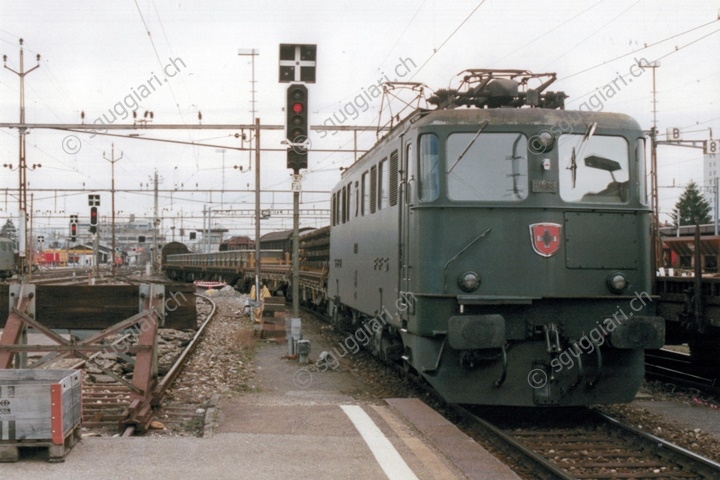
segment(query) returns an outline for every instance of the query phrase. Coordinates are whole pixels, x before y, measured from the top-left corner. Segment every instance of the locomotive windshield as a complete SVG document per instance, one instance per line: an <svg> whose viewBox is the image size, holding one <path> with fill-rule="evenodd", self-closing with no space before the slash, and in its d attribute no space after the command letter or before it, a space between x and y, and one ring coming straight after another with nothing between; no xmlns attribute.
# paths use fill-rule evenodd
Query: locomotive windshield
<svg viewBox="0 0 720 480"><path fill-rule="evenodd" d="M450 199L461 201L519 201L527 197L528 188L527 138L522 133L480 133L452 133L447 140L447 167L448 195Z"/></svg>
<svg viewBox="0 0 720 480"><path fill-rule="evenodd" d="M624 138L615 136L603 136L595 135L583 141L584 135L576 134L560 135L558 143L559 164L561 168L560 175L560 194L562 199L567 202L588 203L624 203L628 201L629 170L628 145Z"/></svg>

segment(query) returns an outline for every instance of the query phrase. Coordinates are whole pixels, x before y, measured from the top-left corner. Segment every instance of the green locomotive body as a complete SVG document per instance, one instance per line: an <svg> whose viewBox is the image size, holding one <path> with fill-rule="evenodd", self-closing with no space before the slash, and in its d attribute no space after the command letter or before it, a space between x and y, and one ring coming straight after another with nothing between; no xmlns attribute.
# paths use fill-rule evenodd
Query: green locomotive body
<svg viewBox="0 0 720 480"><path fill-rule="evenodd" d="M416 110L344 173L332 194L332 218L327 292L331 317L350 331L362 329L372 337L368 345L382 358L403 362L407 369L419 372L448 402L493 405L580 405L631 401L644 375L644 350L664 345L664 320L656 315L652 294L649 242L651 211L646 202L643 133L636 121L622 114L542 108L509 108L507 99L499 108Z"/></svg>

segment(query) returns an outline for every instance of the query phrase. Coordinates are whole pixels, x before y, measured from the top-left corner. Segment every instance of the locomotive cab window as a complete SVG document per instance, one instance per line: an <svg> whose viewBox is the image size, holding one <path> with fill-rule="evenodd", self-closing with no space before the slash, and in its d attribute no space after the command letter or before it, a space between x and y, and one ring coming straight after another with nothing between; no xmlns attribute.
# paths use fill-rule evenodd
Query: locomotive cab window
<svg viewBox="0 0 720 480"><path fill-rule="evenodd" d="M527 138L521 133L468 133L453 133L447 139L447 149L446 165L449 199L461 201L520 201L527 197L528 186Z"/></svg>
<svg viewBox="0 0 720 480"><path fill-rule="evenodd" d="M629 170L628 143L623 137L574 134L566 134L559 137L560 195L565 202L588 203L626 203L629 198ZM594 129L591 125L589 130L591 134Z"/></svg>

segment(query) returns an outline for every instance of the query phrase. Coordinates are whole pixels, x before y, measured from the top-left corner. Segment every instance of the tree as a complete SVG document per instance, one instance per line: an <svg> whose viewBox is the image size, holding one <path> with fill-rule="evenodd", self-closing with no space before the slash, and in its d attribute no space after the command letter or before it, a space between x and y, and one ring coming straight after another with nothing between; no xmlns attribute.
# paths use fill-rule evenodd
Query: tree
<svg viewBox="0 0 720 480"><path fill-rule="evenodd" d="M17 230L14 224L11 219L8 219L4 225L0 229L0 237L15 239L17 234Z"/></svg>
<svg viewBox="0 0 720 480"><path fill-rule="evenodd" d="M686 188L680 197L671 216L675 227L684 225L705 224L710 223L711 219L710 214L711 208L708 202L702 195L697 185L694 181L690 181Z"/></svg>

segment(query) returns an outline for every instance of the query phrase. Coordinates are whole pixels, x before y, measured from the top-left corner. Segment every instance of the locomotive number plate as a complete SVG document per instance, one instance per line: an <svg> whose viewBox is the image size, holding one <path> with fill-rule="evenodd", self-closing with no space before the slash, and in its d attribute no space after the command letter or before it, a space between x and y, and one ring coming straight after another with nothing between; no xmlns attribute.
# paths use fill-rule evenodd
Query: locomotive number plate
<svg viewBox="0 0 720 480"><path fill-rule="evenodd" d="M558 189L558 185L556 181L544 180L533 180L532 185L532 193L557 193Z"/></svg>

